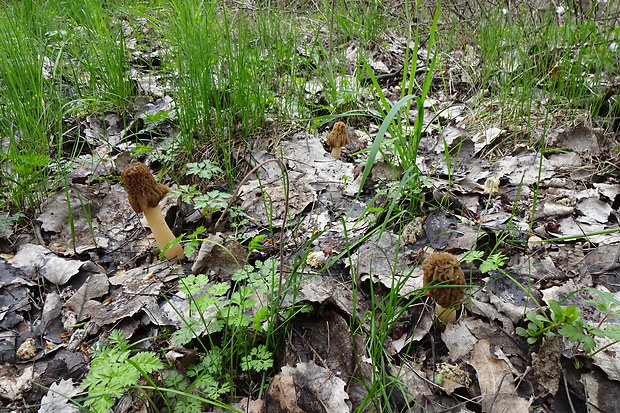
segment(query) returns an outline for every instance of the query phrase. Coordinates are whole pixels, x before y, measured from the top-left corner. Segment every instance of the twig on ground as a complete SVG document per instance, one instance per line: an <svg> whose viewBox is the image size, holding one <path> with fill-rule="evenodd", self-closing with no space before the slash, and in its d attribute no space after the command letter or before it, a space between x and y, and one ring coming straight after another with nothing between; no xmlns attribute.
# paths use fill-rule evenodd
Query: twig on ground
<svg viewBox="0 0 620 413"><path fill-rule="evenodd" d="M572 413L576 413L570 394L570 393L567 381L566 376L565 374L562 374L564 384L566 393L567 399L569 403Z"/></svg>

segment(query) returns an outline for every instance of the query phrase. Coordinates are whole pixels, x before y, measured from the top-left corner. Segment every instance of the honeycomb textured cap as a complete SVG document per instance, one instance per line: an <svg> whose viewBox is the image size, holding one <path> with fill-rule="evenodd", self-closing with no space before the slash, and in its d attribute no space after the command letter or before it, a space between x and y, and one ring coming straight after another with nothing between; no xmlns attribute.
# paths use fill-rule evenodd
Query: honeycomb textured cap
<svg viewBox="0 0 620 413"><path fill-rule="evenodd" d="M425 259L423 263L423 273L424 271L423 283L425 287L439 284L463 286L464 287L451 287L435 288L426 290L426 294L433 297L439 305L446 308L462 300L464 296L465 277L458 260L453 254L446 252L434 252Z"/></svg>
<svg viewBox="0 0 620 413"><path fill-rule="evenodd" d="M326 142L328 146L333 147L342 147L350 143L350 140L348 134L347 128L344 122L340 121L335 123L332 129L327 138Z"/></svg>
<svg viewBox="0 0 620 413"><path fill-rule="evenodd" d="M132 208L136 213L140 213L147 209L156 207L163 197L169 192L169 188L165 185L156 182L149 168L144 163L132 163L127 166L121 174L122 181L127 193L129 202Z"/></svg>

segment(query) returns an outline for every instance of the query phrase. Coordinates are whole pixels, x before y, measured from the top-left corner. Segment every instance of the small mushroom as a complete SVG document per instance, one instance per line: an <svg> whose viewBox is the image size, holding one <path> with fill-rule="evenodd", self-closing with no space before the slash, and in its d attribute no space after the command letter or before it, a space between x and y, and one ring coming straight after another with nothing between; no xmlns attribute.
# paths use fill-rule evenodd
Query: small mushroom
<svg viewBox="0 0 620 413"><path fill-rule="evenodd" d="M428 288L425 293L434 298L436 303L436 312L440 321L444 324L454 321L456 317L455 309L464 298L465 277L458 260L453 254L446 252L434 252L423 261L423 273L424 271L423 283L424 287L434 286L437 285L437 288ZM446 285L446 287L441 287L438 285Z"/></svg>
<svg viewBox="0 0 620 413"><path fill-rule="evenodd" d="M169 192L169 188L162 184L156 182L149 168L144 163L132 163L127 166L121 174L122 180L127 193L129 202L133 210L137 213L143 213L159 247L163 250L167 243L175 239L175 237L165 220L159 204L162 198ZM164 254L165 258L172 260L181 260L184 256L183 248L178 243L165 251Z"/></svg>
<svg viewBox="0 0 620 413"><path fill-rule="evenodd" d="M333 159L339 159L342 147L350 143L350 141L346 125L341 121L335 123L332 130L329 134L326 141L327 145L332 148L331 155Z"/></svg>

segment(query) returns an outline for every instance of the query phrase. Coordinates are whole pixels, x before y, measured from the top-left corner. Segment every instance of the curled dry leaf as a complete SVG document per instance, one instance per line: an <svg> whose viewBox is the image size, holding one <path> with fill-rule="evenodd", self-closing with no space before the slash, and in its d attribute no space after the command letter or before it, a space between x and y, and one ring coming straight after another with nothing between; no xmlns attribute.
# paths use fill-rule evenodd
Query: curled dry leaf
<svg viewBox="0 0 620 413"><path fill-rule="evenodd" d="M79 409L71 403L70 398L74 397L80 393L80 388L74 384L72 379L62 379L51 384L46 395L42 398L39 409L37 413L54 413L58 412L73 413L78 413Z"/></svg>
<svg viewBox="0 0 620 413"><path fill-rule="evenodd" d="M350 411L346 402L348 396L345 390L346 383L330 371L311 362L299 362L295 367L286 366L282 367L282 372L275 376L271 383L267 392L265 411L277 413L300 413L312 411L346 412Z"/></svg>

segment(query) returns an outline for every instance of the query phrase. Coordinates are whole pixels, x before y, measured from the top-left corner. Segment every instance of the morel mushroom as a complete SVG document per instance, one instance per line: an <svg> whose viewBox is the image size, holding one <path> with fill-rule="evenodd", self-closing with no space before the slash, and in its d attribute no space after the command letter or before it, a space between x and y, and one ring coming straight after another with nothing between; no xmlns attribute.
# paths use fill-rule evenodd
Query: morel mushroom
<svg viewBox="0 0 620 413"><path fill-rule="evenodd" d="M339 121L335 123L332 130L329 134L326 141L327 145L332 148L331 154L332 158L336 159L340 158L341 151L344 146L350 143L347 128L344 122Z"/></svg>
<svg viewBox="0 0 620 413"><path fill-rule="evenodd" d="M424 286L428 287L437 285L437 288L430 288L426 290L426 294L434 298L436 302L436 312L440 321L446 324L455 320L456 316L455 307L461 302L464 297L464 289L465 283L464 274L461 268L458 260L453 254L446 252L434 252L423 261L423 270L424 274L423 281ZM439 286L446 285L446 287Z"/></svg>
<svg viewBox="0 0 620 413"><path fill-rule="evenodd" d="M162 184L156 182L149 168L144 163L132 163L125 168L121 174L122 180L127 193L129 202L133 210L137 213L143 212L149 226L155 238L157 245L163 250L167 243L175 239L175 237L165 220L162 211L158 204L165 195L169 192L169 188ZM165 258L172 260L181 260L184 256L183 248L177 244L164 251Z"/></svg>

